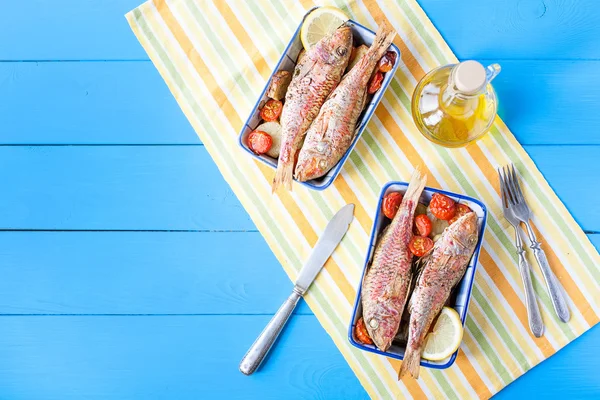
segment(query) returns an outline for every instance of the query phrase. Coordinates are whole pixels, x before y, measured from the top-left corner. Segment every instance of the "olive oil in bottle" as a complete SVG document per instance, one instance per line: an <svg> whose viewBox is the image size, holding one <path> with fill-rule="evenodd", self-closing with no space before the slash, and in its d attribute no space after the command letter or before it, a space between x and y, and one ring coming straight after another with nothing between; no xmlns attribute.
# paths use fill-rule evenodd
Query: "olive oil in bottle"
<svg viewBox="0 0 600 400"><path fill-rule="evenodd" d="M479 138L489 130L495 118L497 111L497 101L495 92L490 82L500 71L500 66L496 63L485 68L477 61L466 61L458 64L442 66L429 72L418 84L412 97L412 113L416 126L423 135L430 140L445 147L461 147Z"/></svg>

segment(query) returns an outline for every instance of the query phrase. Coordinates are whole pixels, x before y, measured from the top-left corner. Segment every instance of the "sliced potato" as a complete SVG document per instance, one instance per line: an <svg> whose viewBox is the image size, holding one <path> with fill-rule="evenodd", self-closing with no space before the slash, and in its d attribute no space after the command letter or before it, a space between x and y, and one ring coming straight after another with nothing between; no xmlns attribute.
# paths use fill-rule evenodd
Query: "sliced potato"
<svg viewBox="0 0 600 400"><path fill-rule="evenodd" d="M432 214L429 207L427 209L427 215L431 221L432 223L432 231L430 235L432 237L434 237L441 234L449 225L448 221L443 220L439 219Z"/></svg>
<svg viewBox="0 0 600 400"><path fill-rule="evenodd" d="M421 203L418 203L415 210L415 216L418 215L428 214L427 213L427 206Z"/></svg>
<svg viewBox="0 0 600 400"><path fill-rule="evenodd" d="M281 144L281 125L275 121L270 122L266 122L258 126L256 130L262 131L270 135L272 139L272 145L270 149L265 153L269 156L273 158L278 158L279 156Z"/></svg>
<svg viewBox="0 0 600 400"><path fill-rule="evenodd" d="M369 46L363 44L355 48L355 49L352 54L353 58L351 58L346 69L346 71L350 71L352 68L368 50Z"/></svg>

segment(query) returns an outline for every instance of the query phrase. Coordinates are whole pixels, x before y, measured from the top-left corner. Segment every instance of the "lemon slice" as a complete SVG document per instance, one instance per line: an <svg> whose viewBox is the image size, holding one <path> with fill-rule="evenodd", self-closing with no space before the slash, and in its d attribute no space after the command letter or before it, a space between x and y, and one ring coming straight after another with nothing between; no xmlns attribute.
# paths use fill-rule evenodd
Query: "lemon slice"
<svg viewBox="0 0 600 400"><path fill-rule="evenodd" d="M321 39L336 30L341 25L349 19L340 9L329 6L325 6L316 9L306 16L305 20L301 28L300 35L301 41L305 49L307 50L315 44Z"/></svg>
<svg viewBox="0 0 600 400"><path fill-rule="evenodd" d="M423 351L422 358L432 361L440 361L452 355L459 348L463 335L463 329L459 314L452 308L448 307L444 307L441 312L433 329L426 337Z"/></svg>

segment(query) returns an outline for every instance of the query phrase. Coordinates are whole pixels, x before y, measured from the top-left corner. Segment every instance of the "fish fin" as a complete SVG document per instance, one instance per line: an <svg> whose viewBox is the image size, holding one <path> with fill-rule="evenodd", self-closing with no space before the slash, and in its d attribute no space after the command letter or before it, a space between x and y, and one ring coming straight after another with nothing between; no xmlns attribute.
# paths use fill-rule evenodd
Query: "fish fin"
<svg viewBox="0 0 600 400"><path fill-rule="evenodd" d="M412 175L406 192L404 196L403 202L409 200L413 200L415 209L426 183L427 179L427 175L421 176L420 168L416 168Z"/></svg>
<svg viewBox="0 0 600 400"><path fill-rule="evenodd" d="M413 265L412 277L411 284L413 286L413 290L417 285L421 275L425 269L426 261L422 259L418 259Z"/></svg>
<svg viewBox="0 0 600 400"><path fill-rule="evenodd" d="M276 172L272 186L272 193L274 193L281 187L287 190L291 189L292 178L293 172L293 163L289 162L287 163L279 162L277 168Z"/></svg>
<svg viewBox="0 0 600 400"><path fill-rule="evenodd" d="M319 141L323 140L327 133L329 129L329 125L331 118L331 110L329 109L319 115L321 116L321 117L319 121L320 122L320 126L316 127L316 131L319 138Z"/></svg>
<svg viewBox="0 0 600 400"><path fill-rule="evenodd" d="M404 308L403 315L406 313L411 314L412 305L411 307L413 293L417 285L418 280L413 273L409 282L408 287L406 293L406 298L407 300Z"/></svg>
<svg viewBox="0 0 600 400"><path fill-rule="evenodd" d="M364 111L367 105L368 104L366 100L368 95L367 90L364 90L363 95L361 101L360 107L360 111L359 115ZM354 132L353 139L355 137L359 130L361 125L363 125L365 121L361 121L361 124L359 125L357 124Z"/></svg>
<svg viewBox="0 0 600 400"><path fill-rule="evenodd" d="M398 380L401 380L404 375L408 372L416 379L419 377L420 367L420 363L421 355L419 350L414 349L411 347L407 347L407 351L402 362L398 375Z"/></svg>

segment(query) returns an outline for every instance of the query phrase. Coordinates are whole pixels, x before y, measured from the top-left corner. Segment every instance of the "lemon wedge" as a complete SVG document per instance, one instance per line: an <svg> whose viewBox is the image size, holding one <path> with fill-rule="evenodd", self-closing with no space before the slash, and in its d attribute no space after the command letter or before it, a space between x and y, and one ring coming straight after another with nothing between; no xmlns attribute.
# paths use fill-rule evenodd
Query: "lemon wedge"
<svg viewBox="0 0 600 400"><path fill-rule="evenodd" d="M463 335L463 329L459 314L452 308L448 307L444 307L441 312L433 329L426 337L423 351L422 358L432 361L438 361L443 360L453 354L459 347L461 343Z"/></svg>
<svg viewBox="0 0 600 400"><path fill-rule="evenodd" d="M315 44L321 39L336 30L341 25L349 19L349 17L345 15L343 11L335 7L329 6L324 6L316 9L306 16L305 20L301 28L300 35L301 41L305 49L307 50Z"/></svg>

